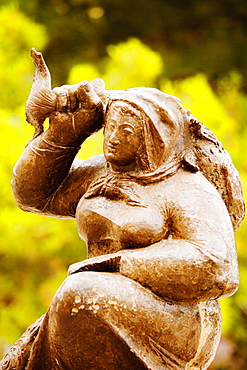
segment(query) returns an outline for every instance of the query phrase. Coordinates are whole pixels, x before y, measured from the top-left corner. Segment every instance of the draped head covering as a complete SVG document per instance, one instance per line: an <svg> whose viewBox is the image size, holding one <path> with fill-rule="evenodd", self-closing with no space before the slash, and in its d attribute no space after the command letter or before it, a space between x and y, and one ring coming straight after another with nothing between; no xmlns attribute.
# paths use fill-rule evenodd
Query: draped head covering
<svg viewBox="0 0 247 370"><path fill-rule="evenodd" d="M155 177L159 181L164 175L166 178L166 173L169 167L177 167L180 165L182 153L185 149L185 142L187 137L185 132L190 122L188 112L182 106L178 98L164 93L154 88L149 88L141 87L139 88L134 88L122 91L108 91L108 102L106 110L106 120L111 106L120 102L124 102L132 107L142 115L142 136L143 143L142 148L145 152L140 154L146 161L143 171L139 171L135 176L139 182L155 182ZM168 150L173 155L168 155Z"/></svg>

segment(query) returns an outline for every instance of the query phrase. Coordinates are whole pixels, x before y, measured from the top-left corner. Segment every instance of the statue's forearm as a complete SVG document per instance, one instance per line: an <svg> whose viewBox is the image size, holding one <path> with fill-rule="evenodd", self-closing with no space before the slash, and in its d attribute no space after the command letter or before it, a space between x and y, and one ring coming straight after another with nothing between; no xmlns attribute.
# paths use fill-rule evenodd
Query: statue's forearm
<svg viewBox="0 0 247 370"><path fill-rule="evenodd" d="M70 169L72 163L80 147L58 146L47 140L46 141L47 134L43 133L28 145L14 169L12 184L13 193L17 204L23 209L29 211L42 210L49 198L60 185L67 175Z"/></svg>
<svg viewBox="0 0 247 370"><path fill-rule="evenodd" d="M150 247L134 250L124 252L121 259L120 268L120 272L124 275L135 280L143 285L148 287L155 293L169 300L176 301L203 301L233 294L237 288L238 284L238 277L231 265L212 254L212 259L209 252L205 254L197 247L188 241L181 239L176 240L169 240L158 243Z"/></svg>
<svg viewBox="0 0 247 370"><path fill-rule="evenodd" d="M199 245L194 244L184 239L177 239L161 241L149 247L130 250L124 250L114 253L88 259L70 266L69 270L69 274L73 274L82 271L94 271L119 272L123 275L132 279L147 287L156 294L170 301L199 302L231 295L235 292L238 286L238 278L237 265L234 267L234 260L230 261L225 257L217 255L209 251L203 253Z"/></svg>

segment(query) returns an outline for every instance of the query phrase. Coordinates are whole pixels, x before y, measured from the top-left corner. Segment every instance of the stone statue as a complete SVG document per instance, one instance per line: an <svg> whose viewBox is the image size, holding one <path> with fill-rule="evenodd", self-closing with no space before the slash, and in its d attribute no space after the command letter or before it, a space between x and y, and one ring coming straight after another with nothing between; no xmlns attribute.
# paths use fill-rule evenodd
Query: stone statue
<svg viewBox="0 0 247 370"><path fill-rule="evenodd" d="M51 90L50 74L41 54L32 49L31 53L36 67L33 86L26 107L27 120L35 127L35 134L15 167L12 184L16 204L25 211L61 218L75 218L80 237L87 242L89 259L70 265L69 275L57 292L46 314L34 323L12 347L1 363L1 369L32 370L56 369L113 370L162 370L207 369L213 358L219 341L221 329L221 317L218 299L232 295L238 287L238 269L233 230L237 229L244 216L244 206L239 176L229 156L213 133L180 104L179 99L152 88L134 88L123 91L105 90L103 80L84 81L76 85L67 85ZM103 126L104 130L104 154L84 160L74 159L82 143ZM43 122L49 116L50 127L44 132Z"/></svg>

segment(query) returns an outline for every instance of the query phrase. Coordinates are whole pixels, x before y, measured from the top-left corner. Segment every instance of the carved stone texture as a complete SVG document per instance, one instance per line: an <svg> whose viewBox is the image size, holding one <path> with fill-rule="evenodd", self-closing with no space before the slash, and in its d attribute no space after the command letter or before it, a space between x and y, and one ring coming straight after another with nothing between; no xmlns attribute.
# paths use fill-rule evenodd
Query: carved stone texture
<svg viewBox="0 0 247 370"><path fill-rule="evenodd" d="M49 71L40 53L31 50L36 69L33 86L26 107L27 119L35 128L35 134L15 167L12 183L16 203L22 210L54 217L76 219L80 237L87 242L89 258L70 266L68 277L58 290L46 314L25 332L2 361L1 369L104 369L109 370L174 369L207 369L213 358L220 338L221 317L218 299L232 295L238 287L238 269L233 230L238 228L244 216L244 204L239 176L228 154L212 132L182 107L178 98L155 89L142 87L120 91L105 90L103 81L98 79L91 82L84 81L76 85L67 85L51 90ZM84 140L104 125L104 154L83 161L75 158ZM43 133L43 120L49 116L50 127Z"/></svg>

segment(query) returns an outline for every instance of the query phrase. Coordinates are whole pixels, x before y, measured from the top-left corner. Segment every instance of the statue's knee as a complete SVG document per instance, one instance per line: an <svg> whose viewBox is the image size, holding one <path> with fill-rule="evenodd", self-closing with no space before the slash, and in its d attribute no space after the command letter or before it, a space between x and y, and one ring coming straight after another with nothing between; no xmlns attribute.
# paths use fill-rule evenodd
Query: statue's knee
<svg viewBox="0 0 247 370"><path fill-rule="evenodd" d="M64 345L61 343L65 340L71 340L77 336L78 327L82 328L86 326L90 316L92 320L92 313L95 313L94 310L89 311L89 303L92 298L92 291L93 287L90 281L89 273L78 273L78 274L69 276L63 283L58 290L55 295L50 306L48 314L49 318L49 335L53 342L56 343L60 337L58 345Z"/></svg>
<svg viewBox="0 0 247 370"><path fill-rule="evenodd" d="M96 272L82 272L70 276L65 280L58 290L54 298L50 307L50 314L58 316L63 320L71 316L81 316L86 313L93 315L98 313L99 308L103 309L106 305L108 301L108 297L111 284L110 285L106 282L102 273Z"/></svg>
<svg viewBox="0 0 247 370"><path fill-rule="evenodd" d="M67 277L57 291L53 299L51 307L57 310L62 308L65 310L70 310L73 308L74 304L80 301L81 302L86 299L88 295L92 289L89 277L88 279L88 274L83 272Z"/></svg>

